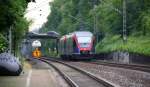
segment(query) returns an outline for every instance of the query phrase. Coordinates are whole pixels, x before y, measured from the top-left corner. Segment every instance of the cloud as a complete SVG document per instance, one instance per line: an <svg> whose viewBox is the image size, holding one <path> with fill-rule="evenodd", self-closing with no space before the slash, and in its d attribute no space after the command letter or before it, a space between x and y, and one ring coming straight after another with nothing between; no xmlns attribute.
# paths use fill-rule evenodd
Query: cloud
<svg viewBox="0 0 150 87"><path fill-rule="evenodd" d="M36 0L36 3L32 2L29 3L27 8L25 16L28 20L32 20L33 23L29 26L29 31L33 31L38 30L46 21L47 23L47 18L50 12L50 9L49 2L52 2L54 0Z"/></svg>

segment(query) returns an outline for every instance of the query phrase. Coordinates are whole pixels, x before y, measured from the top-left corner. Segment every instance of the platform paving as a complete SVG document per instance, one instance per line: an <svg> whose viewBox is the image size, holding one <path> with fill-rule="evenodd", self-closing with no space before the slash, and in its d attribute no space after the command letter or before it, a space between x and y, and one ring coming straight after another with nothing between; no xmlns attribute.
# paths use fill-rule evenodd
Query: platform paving
<svg viewBox="0 0 150 87"><path fill-rule="evenodd" d="M56 73L54 69L48 65L44 63L34 60L35 61L25 62L24 65L24 69L20 76L0 76L0 87L68 87L68 85L66 85L64 80L62 78L58 73Z"/></svg>

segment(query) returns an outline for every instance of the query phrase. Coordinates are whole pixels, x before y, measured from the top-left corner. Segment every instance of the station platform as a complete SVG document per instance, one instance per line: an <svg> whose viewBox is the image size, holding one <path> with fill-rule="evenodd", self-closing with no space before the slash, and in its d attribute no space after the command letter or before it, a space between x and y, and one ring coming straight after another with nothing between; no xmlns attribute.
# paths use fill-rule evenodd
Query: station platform
<svg viewBox="0 0 150 87"><path fill-rule="evenodd" d="M57 73L56 72L53 68L48 65L44 63L39 61L40 60L34 60L34 59L31 61L25 61L24 63L24 67L23 67L24 69L20 76L0 76L0 87L67 87L69 86L65 84L65 82L59 74Z"/></svg>

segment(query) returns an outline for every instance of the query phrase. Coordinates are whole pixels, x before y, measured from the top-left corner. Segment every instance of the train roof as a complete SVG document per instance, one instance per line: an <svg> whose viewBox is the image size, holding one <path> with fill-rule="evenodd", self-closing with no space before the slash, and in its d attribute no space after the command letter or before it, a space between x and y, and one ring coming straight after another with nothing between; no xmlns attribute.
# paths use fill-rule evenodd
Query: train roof
<svg viewBox="0 0 150 87"><path fill-rule="evenodd" d="M88 31L77 31L73 33L77 36L90 36L90 37L94 35L90 32Z"/></svg>
<svg viewBox="0 0 150 87"><path fill-rule="evenodd" d="M70 33L61 37L60 40L65 40L63 39L69 38L75 35L78 37L88 37L86 36L91 37L94 35L90 32L88 31L76 31L71 33Z"/></svg>

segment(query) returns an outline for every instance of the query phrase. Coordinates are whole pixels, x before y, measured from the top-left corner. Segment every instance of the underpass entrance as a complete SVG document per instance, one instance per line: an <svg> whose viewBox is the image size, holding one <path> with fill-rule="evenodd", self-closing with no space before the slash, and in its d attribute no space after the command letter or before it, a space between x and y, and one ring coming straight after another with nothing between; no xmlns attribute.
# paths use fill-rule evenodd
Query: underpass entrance
<svg viewBox="0 0 150 87"><path fill-rule="evenodd" d="M37 53L37 49L39 53L40 51L40 56L36 56L38 57L43 56L53 55L56 54L54 55L58 54L58 43L60 35L56 32L54 31L50 31L47 33L42 34L36 33L32 33L34 32L27 33L26 38L23 40L21 48L21 52L23 55L24 56L27 58L33 57L34 56L33 54ZM42 45L39 45L39 43L35 43L37 41L41 42L40 43Z"/></svg>

